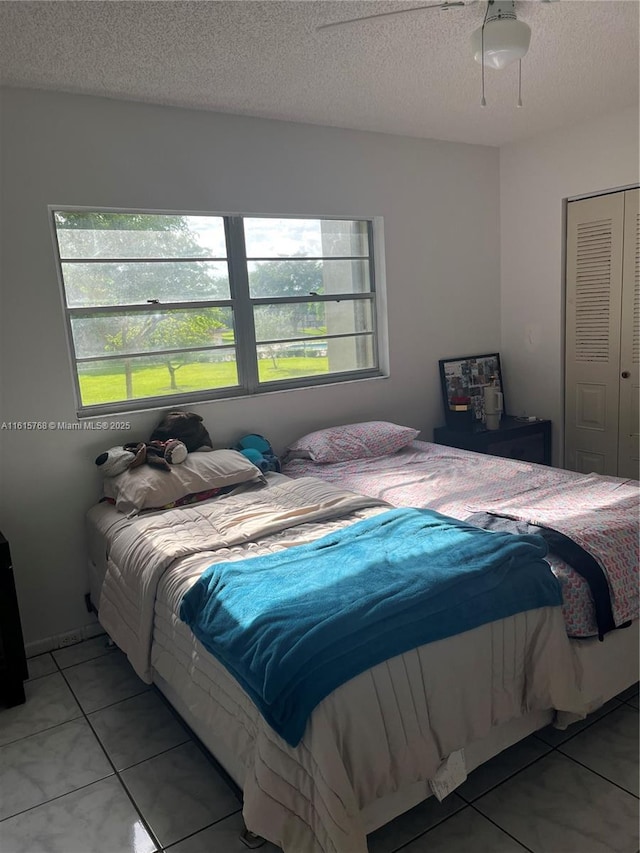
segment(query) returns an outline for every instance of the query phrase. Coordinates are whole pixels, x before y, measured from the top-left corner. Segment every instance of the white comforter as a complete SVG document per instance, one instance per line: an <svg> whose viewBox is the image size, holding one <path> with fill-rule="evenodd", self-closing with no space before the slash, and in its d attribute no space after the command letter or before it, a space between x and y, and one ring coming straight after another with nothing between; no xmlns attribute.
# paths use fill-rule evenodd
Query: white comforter
<svg viewBox="0 0 640 853"><path fill-rule="evenodd" d="M164 571L174 560L204 551L221 551L234 545L259 539L273 533L307 522L324 521L368 507L388 508L386 502L344 491L312 477L294 481L281 475L272 475L267 488L259 488L193 506L137 518L118 535L111 547L98 608L102 625L127 656L140 677L151 684L150 657L154 607L158 583Z"/></svg>
<svg viewBox="0 0 640 853"><path fill-rule="evenodd" d="M379 665L344 684L315 708L300 745L292 749L269 727L237 683L202 649L209 679L216 685L213 717L209 710L209 722L223 733L235 755L241 756L245 769L243 814L248 828L282 846L286 853L367 853L362 811L375 807L376 800L433 777L443 760L451 753L488 734L492 727L535 710L552 708L580 714L584 711L577 687L575 664L560 609L542 607L409 652ZM192 507L137 519L118 534L110 553L99 608L101 622L147 682L152 679L150 654L155 604L174 625L176 637L186 637L188 629L175 616L182 596L205 567L216 559L239 559L307 541L387 507L316 480L273 477L267 488ZM153 662L162 676L171 680L160 653ZM181 677L198 677L194 661ZM180 690L179 676L172 685Z"/></svg>

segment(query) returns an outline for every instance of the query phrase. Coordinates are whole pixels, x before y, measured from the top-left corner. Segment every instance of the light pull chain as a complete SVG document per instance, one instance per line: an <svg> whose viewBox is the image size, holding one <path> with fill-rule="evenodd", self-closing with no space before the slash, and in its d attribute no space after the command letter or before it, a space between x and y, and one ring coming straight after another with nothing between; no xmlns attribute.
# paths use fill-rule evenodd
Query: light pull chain
<svg viewBox="0 0 640 853"><path fill-rule="evenodd" d="M520 108L523 106L521 92L522 87L521 86L521 59L518 62L518 94L517 107Z"/></svg>
<svg viewBox="0 0 640 853"><path fill-rule="evenodd" d="M493 0L488 0L481 31L481 58L482 80L482 88L481 107L486 107L485 90L485 63L484 40L484 32L490 8L493 4Z"/></svg>
<svg viewBox="0 0 640 853"><path fill-rule="evenodd" d="M481 54L482 84L482 88L481 107L486 107L485 90L485 72L484 49L484 21L481 32Z"/></svg>

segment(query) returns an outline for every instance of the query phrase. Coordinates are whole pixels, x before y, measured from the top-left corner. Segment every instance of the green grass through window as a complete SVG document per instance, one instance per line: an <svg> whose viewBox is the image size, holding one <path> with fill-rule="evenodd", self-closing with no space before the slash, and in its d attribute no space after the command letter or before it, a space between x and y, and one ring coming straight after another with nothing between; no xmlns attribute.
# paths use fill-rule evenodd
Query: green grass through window
<svg viewBox="0 0 640 853"><path fill-rule="evenodd" d="M164 365L134 369L132 375L133 399L186 393L212 389L232 387L238 384L237 372L235 362L184 364L175 373L176 387L172 387L169 371ZM88 369L80 367L79 379L83 407L127 400L124 371L106 366L99 371L94 367ZM329 373L328 357L277 357L275 363L271 358L259 360L259 377L261 382L266 382Z"/></svg>

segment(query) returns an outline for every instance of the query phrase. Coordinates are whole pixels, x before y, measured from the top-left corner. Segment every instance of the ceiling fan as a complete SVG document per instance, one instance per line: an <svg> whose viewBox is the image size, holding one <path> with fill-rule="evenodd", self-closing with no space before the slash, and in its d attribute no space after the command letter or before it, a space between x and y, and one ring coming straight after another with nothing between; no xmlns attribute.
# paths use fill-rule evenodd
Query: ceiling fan
<svg viewBox="0 0 640 853"><path fill-rule="evenodd" d="M474 59L482 66L482 91L481 106L486 106L484 73L485 65L500 70L517 61L518 65L518 107L522 107L521 88L521 61L529 49L531 30L527 24L517 19L514 0L488 0L482 25L471 34L471 46ZM438 9L444 11L477 4L478 0L444 0L443 2L395 10L327 23L318 26L316 30L323 30L374 19L414 12ZM542 0L542 2L552 2L552 0Z"/></svg>

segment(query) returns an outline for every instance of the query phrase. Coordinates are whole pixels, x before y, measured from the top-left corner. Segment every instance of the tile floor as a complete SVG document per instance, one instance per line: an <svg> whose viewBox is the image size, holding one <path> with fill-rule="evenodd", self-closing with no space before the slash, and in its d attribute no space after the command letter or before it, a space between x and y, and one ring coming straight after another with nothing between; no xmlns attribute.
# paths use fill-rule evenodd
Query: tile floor
<svg viewBox="0 0 640 853"><path fill-rule="evenodd" d="M26 705L0 710L0 852L9 853L246 853L238 837L242 827L241 802L206 754L157 693L137 679L123 655L98 637L81 644L30 659ZM637 684L566 733L547 728L508 750L471 774L468 780L440 804L432 798L369 836L369 853L519 853L638 853L638 688ZM261 853L277 853L274 845L264 844Z"/></svg>

